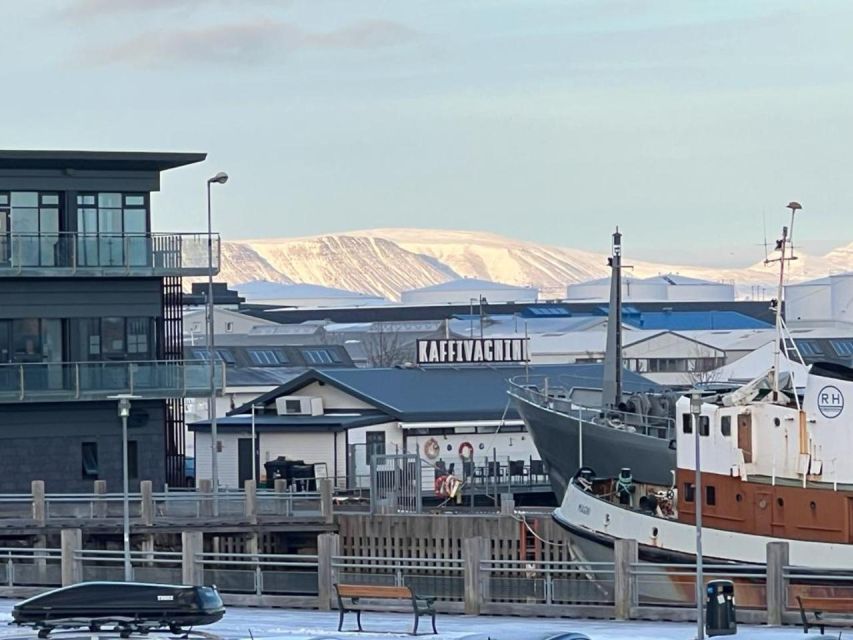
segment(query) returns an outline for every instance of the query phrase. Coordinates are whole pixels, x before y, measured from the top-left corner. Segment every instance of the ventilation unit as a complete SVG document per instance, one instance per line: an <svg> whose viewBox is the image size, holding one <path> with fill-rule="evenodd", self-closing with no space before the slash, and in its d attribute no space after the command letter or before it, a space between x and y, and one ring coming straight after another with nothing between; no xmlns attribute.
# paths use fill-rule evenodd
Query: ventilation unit
<svg viewBox="0 0 853 640"><path fill-rule="evenodd" d="M317 416L323 414L323 405L321 397L298 396L285 396L276 399L276 407L278 415L304 415Z"/></svg>

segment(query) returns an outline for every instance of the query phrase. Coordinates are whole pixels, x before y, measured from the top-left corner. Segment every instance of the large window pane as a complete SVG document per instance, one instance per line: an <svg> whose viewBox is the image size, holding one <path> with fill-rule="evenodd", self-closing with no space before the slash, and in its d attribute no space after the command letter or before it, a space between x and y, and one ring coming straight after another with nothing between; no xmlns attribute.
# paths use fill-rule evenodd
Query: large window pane
<svg viewBox="0 0 853 640"><path fill-rule="evenodd" d="M122 209L99 209L99 224L101 265L106 266L122 266L124 263L123 253L122 224Z"/></svg>
<svg viewBox="0 0 853 640"><path fill-rule="evenodd" d="M102 333L102 353L105 359L124 359L126 356L124 326L124 318L103 318L101 323Z"/></svg>
<svg viewBox="0 0 853 640"><path fill-rule="evenodd" d="M150 332L149 328L151 323L149 318L127 318L127 353L134 359L147 359L150 354Z"/></svg>
<svg viewBox="0 0 853 640"><path fill-rule="evenodd" d="M13 320L12 327L14 353L14 360L17 362L40 362L42 358L41 351L41 335L39 321L38 319L28 318L30 319L19 319Z"/></svg>
<svg viewBox="0 0 853 640"><path fill-rule="evenodd" d="M98 266L99 262L97 232L98 232L97 217L97 209L91 208L78 208L77 217L78 242L77 247L77 264L81 266ZM94 196L89 197L94 201ZM78 196L78 203L80 199Z"/></svg>

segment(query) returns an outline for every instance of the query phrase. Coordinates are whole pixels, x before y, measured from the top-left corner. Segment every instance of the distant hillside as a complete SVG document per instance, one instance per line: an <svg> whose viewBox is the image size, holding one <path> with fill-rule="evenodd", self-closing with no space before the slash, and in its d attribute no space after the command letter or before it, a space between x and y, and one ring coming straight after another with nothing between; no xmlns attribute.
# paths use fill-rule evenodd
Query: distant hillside
<svg viewBox="0 0 853 640"><path fill-rule="evenodd" d="M381 295L396 301L403 290L431 285L461 277L469 277L537 287L545 297L562 298L567 284L608 275L607 256L603 254L516 240L492 233L399 228L378 229L323 236L222 242L223 269L218 279L234 284L258 280L289 283L305 282ZM685 265L644 262L630 259L630 251L626 256L633 266L632 275L642 277L673 272L714 281L736 282L740 294L748 294L752 285L773 286L776 270L760 263L740 269L718 269ZM800 252L790 271L792 280L816 278L835 272L853 270L853 242L822 256L809 256Z"/></svg>

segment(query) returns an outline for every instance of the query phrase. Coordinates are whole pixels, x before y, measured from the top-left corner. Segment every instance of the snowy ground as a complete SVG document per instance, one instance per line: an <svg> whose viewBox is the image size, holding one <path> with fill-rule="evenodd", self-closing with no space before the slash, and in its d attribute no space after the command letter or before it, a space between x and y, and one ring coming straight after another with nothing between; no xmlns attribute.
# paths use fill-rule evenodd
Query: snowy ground
<svg viewBox="0 0 853 640"><path fill-rule="evenodd" d="M683 623L631 622L455 615L439 614L437 618L438 636L431 635L428 618L421 618L420 629L422 637L437 640L543 640L571 632L586 634L591 640L693 640L696 636L696 625ZM338 613L307 610L264 609L229 607L224 619L215 625L204 627L205 631L229 640L386 640L409 637L413 617L405 614L366 612L361 616L365 633L337 632ZM743 640L805 639L802 629L793 627L772 628L741 625L735 638ZM10 620L10 611L15 601L0 599L0 625ZM0 627L0 639L20 638L22 634L9 627ZM348 613L345 628L355 624L355 616ZM55 640L69 640L68 634L58 634ZM838 638L838 631L830 636L829 629L825 639ZM75 637L91 638L92 634L75 634ZM843 637L853 639L853 632L844 632Z"/></svg>

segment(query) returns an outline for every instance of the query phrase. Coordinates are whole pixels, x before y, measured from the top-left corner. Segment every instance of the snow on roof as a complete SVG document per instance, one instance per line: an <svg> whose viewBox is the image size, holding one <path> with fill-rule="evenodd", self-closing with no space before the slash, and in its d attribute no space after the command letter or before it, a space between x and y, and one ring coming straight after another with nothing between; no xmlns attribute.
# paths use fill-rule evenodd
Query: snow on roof
<svg viewBox="0 0 853 640"><path fill-rule="evenodd" d="M236 289L240 294L249 298L301 298L320 297L327 298L331 297L346 298L382 299L378 296L359 292L307 283L287 284L258 280L237 285Z"/></svg>
<svg viewBox="0 0 853 640"><path fill-rule="evenodd" d="M529 291L533 287L514 285L473 278L461 278L434 285L404 291L403 293L422 292L460 291L469 290L505 290L507 289Z"/></svg>
<svg viewBox="0 0 853 640"><path fill-rule="evenodd" d="M731 363L712 371L713 380L722 382L731 381L748 381L758 377L769 370L772 365L774 347L772 341ZM808 368L800 363L787 359L782 353L780 371L792 371L796 386L803 386L806 381Z"/></svg>

